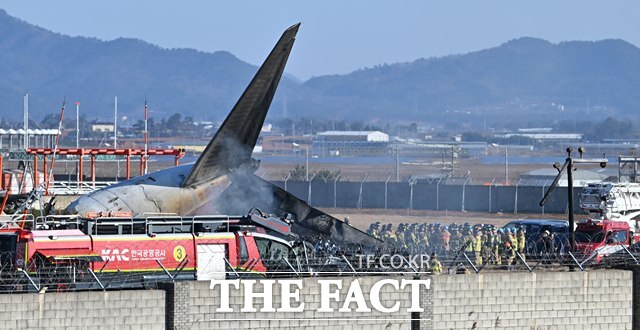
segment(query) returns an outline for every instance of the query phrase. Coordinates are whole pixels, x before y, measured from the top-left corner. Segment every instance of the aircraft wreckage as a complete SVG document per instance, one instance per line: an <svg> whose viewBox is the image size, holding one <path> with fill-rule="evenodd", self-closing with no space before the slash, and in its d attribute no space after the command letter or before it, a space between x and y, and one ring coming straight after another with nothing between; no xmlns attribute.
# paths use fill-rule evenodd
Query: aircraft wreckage
<svg viewBox="0 0 640 330"><path fill-rule="evenodd" d="M131 179L93 192L76 200L66 209L69 214L86 215L92 213L126 212L138 217L150 214L171 214L181 216L190 216L214 214L244 214L250 209L255 208L284 217L289 213L292 223L292 232L307 241L329 240L343 247L358 246L370 251L383 247L384 243L315 208L284 190L254 175L259 163L251 155L293 46L300 24L298 23L285 31L204 151L194 164L187 164L166 169Z"/></svg>

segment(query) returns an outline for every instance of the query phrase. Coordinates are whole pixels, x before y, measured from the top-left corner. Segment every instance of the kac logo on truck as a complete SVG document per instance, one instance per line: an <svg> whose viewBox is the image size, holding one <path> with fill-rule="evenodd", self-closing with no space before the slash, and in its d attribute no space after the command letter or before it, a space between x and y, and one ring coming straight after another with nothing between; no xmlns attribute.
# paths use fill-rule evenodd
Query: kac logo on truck
<svg viewBox="0 0 640 330"><path fill-rule="evenodd" d="M128 261L130 260L129 253L129 249L124 249L120 251L119 249L103 249L101 254L103 259L105 260L112 261Z"/></svg>

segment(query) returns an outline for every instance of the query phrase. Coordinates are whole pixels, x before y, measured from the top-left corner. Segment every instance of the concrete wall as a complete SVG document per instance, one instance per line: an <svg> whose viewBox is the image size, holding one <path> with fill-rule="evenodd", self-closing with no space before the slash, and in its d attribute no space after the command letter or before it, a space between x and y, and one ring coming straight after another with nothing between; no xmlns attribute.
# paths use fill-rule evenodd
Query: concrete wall
<svg viewBox="0 0 640 330"><path fill-rule="evenodd" d="M279 328L288 329L302 328L307 329L412 329L411 318L421 319L413 328L428 329L491 329L495 328L516 329L632 329L633 280L631 271L611 270L583 272L496 273L444 276L431 276L431 290L421 290L421 304L425 312L410 314L406 312L409 296L406 292L383 295L388 307L394 300L404 300L400 312L395 314L369 313L319 313L315 311L319 305L319 293L317 279L305 279L301 300L311 302L302 313L243 313L227 314L214 311L219 305L219 290L210 290L207 282L176 282L174 302L176 306L175 319L172 324L176 329L182 328L203 329L209 328L226 329L238 329L242 328L263 329ZM386 277L361 277L359 281L366 294L371 285ZM243 304L241 292L231 296L231 307L238 311ZM343 285L348 285L354 278L342 278ZM272 320L280 318L301 318L305 320ZM280 301L277 291L274 295L274 303Z"/></svg>
<svg viewBox="0 0 640 330"><path fill-rule="evenodd" d="M158 290L139 290L135 291L79 292L32 294L0 294L0 328L5 329L146 329L165 329L165 292Z"/></svg>
<svg viewBox="0 0 640 330"><path fill-rule="evenodd" d="M502 273L489 273L476 275L436 276L432 277L433 297L433 329L485 329L494 328L517 329L632 329L632 297L633 287L632 272L617 270L603 270L601 271L576 272ZM424 330L429 325L424 323Z"/></svg>
<svg viewBox="0 0 640 330"><path fill-rule="evenodd" d="M174 284L172 302L175 307L173 319L169 321L168 328L175 329L276 329L314 329L318 330L337 329L411 329L410 314L406 311L410 305L410 292L409 287L397 292L386 284L380 294L382 304L387 307L391 306L397 301L401 302L399 313L381 313L372 308L372 312L355 312L356 306L354 302L350 307L355 311L351 313L337 311L342 306L334 301L331 305L336 311L332 313L316 311L320 306L320 287L316 278L305 278L301 293L300 301L305 302L304 312L274 313L265 312L253 313L248 312L228 313L217 312L216 308L220 307L220 290L218 285L211 291L209 282L178 282ZM369 292L372 285L387 277L360 277L358 280L364 294L365 299L369 302ZM231 291L230 300L230 307L235 311L240 311L244 303L244 289ZM345 277L337 279L342 281L341 297L339 301L344 302L350 283L357 278ZM275 290L272 296L275 309L279 307L281 298L279 290ZM262 302L258 299L255 308L261 308ZM257 285L257 291L262 291L261 286Z"/></svg>
<svg viewBox="0 0 640 330"><path fill-rule="evenodd" d="M566 212L567 202L567 187L558 187L553 191L544 208L540 207L539 203L548 187L536 186L512 186L456 185L450 185L422 182L413 185L413 198L411 192L411 187L408 182L389 182L386 186L386 200L385 198L385 182L363 182L361 191L361 182L337 182L334 190L334 182L315 181L311 182L311 197L310 204L317 207L334 207L345 208L385 208L385 203L388 209L442 210L491 212L562 213ZM287 185L287 190L299 198L307 201L309 197L309 182L289 181ZM574 188L574 211L578 213L582 212L579 207L579 198L582 188ZM284 189L284 182L274 182L278 186Z"/></svg>
<svg viewBox="0 0 640 330"><path fill-rule="evenodd" d="M331 314L316 311L320 305L320 293L318 278L305 278L300 300L306 304L303 312L276 313L223 313L215 311L220 305L220 287L211 290L209 282L185 282L165 283L162 290L146 290L0 295L0 328L13 329L33 328L38 329L188 329L340 329L490 329L632 329L632 318L637 317L632 304L638 304L638 289L633 287L639 283L640 268L633 271L607 270L580 272L492 273L465 275L445 275L431 276L430 290L421 289L420 298L424 312L408 314L411 296L407 289L398 291L384 285L381 295L382 304L389 307L396 301L401 301L400 312L386 314L379 311L342 313L337 311L340 305L334 302L331 306L337 310ZM358 280L367 302L371 286L386 277L359 277ZM243 307L244 291L231 290L230 307L237 311ZM339 278L343 285L340 301L344 301L347 289L355 277ZM280 291L273 292L274 307L279 307L281 302ZM258 300L257 308L263 304ZM257 285L257 292L263 289Z"/></svg>

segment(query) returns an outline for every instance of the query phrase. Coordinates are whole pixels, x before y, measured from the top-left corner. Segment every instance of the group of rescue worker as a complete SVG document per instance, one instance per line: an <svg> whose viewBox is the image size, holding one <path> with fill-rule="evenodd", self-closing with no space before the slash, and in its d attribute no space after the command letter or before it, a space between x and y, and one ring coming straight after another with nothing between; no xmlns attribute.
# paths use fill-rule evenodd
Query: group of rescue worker
<svg viewBox="0 0 640 330"><path fill-rule="evenodd" d="M505 228L499 228L490 224L479 224L471 225L467 223L460 225L455 223L448 225L442 225L438 223L413 223L409 224L401 223L394 229L393 224L383 224L376 222L372 224L366 233L395 246L399 252L411 254L421 254L426 253L437 259L439 255L451 258L458 256L464 258L463 253L474 262L476 266L480 266L484 263L499 265L512 265L519 254L521 258L525 258L528 244L524 229L515 227ZM542 245L552 253L554 249L550 233L546 232L541 237Z"/></svg>

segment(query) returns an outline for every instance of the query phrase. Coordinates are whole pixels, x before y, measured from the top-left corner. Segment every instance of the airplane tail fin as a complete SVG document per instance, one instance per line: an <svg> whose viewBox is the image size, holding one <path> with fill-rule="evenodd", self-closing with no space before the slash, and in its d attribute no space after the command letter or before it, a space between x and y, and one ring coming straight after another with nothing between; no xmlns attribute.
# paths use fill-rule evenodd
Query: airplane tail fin
<svg viewBox="0 0 640 330"><path fill-rule="evenodd" d="M191 186L233 171L239 167L250 162L251 156L285 66L293 45L300 23L297 23L286 30L264 62L220 128L197 161L189 174L183 182L182 187Z"/></svg>

